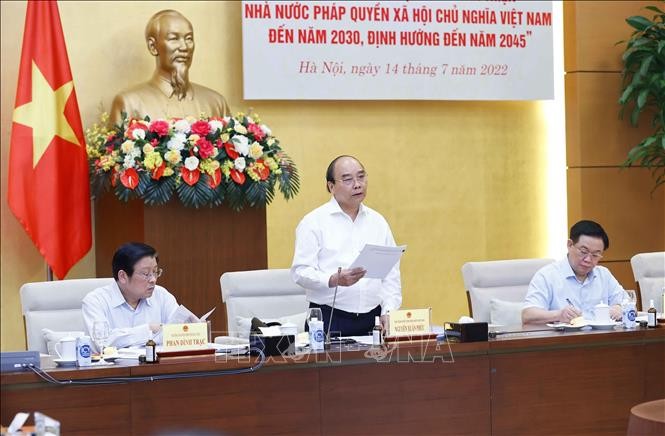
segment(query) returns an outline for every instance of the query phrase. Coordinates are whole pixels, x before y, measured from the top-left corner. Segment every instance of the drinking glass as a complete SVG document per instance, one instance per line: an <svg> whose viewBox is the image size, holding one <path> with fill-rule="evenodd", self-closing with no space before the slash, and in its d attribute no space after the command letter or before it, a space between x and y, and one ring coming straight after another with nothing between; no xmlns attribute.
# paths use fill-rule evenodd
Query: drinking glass
<svg viewBox="0 0 665 436"><path fill-rule="evenodd" d="M93 324L92 334L92 338L95 342L98 348L100 356L100 363L106 363L103 356L104 349L107 343L108 339L110 335L110 328L109 323L105 320L100 321L95 321Z"/></svg>
<svg viewBox="0 0 665 436"><path fill-rule="evenodd" d="M309 322L312 320L323 321L323 319L322 312L320 308L309 308L307 314L306 321L308 328L309 326Z"/></svg>

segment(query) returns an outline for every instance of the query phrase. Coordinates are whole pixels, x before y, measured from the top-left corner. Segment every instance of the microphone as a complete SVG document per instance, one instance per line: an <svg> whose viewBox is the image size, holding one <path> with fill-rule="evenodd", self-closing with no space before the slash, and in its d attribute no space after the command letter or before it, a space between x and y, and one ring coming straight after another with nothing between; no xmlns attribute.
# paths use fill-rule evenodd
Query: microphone
<svg viewBox="0 0 665 436"><path fill-rule="evenodd" d="M342 268L338 267L336 284L334 292L333 302L331 307L331 311L329 321L326 335L326 339L324 343L324 349L329 349L331 345L330 334L330 330L334 311L335 307L336 297L338 289L341 272Z"/></svg>

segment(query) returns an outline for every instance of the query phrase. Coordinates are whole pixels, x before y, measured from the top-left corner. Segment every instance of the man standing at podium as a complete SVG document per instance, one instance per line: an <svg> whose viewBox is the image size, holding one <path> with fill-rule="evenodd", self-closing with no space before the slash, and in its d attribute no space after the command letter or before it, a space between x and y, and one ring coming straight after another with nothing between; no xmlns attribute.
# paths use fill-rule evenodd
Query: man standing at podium
<svg viewBox="0 0 665 436"><path fill-rule="evenodd" d="M321 307L326 330L330 319L335 289L337 293L330 331L334 334L338 333L342 336L365 335L371 334L375 317L381 315L384 323L387 312L400 308L402 299L399 261L384 279L363 278L366 272L363 268L348 268L366 244L396 246L390 227L382 215L362 203L367 193L368 176L362 164L352 156L343 155L336 158L329 165L326 174L327 189L332 195L330 200L305 216L296 229L295 249L291 272L294 282L305 288L310 307Z"/></svg>

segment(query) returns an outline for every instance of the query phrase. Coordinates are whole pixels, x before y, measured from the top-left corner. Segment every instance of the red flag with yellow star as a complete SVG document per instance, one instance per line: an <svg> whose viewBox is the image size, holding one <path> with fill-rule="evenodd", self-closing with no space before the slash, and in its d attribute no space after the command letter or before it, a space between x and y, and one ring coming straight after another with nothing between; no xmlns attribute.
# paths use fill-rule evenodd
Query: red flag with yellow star
<svg viewBox="0 0 665 436"><path fill-rule="evenodd" d="M57 277L62 279L74 264L88 252L91 246L91 224L88 167L83 131L58 9L56 1L28 1L11 137L8 182L8 202L11 209Z"/></svg>

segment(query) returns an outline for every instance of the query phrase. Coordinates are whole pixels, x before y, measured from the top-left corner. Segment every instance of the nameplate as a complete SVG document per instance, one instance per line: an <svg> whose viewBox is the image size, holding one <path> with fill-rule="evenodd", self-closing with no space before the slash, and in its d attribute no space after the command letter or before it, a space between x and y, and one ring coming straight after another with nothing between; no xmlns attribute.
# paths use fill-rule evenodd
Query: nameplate
<svg viewBox="0 0 665 436"><path fill-rule="evenodd" d="M207 323L169 324L163 325L163 350L168 351L183 350L187 349L206 348L208 342Z"/></svg>
<svg viewBox="0 0 665 436"><path fill-rule="evenodd" d="M389 336L414 336L423 335L431 333L431 308L426 308L422 309L397 310L389 312L389 323L388 332Z"/></svg>

